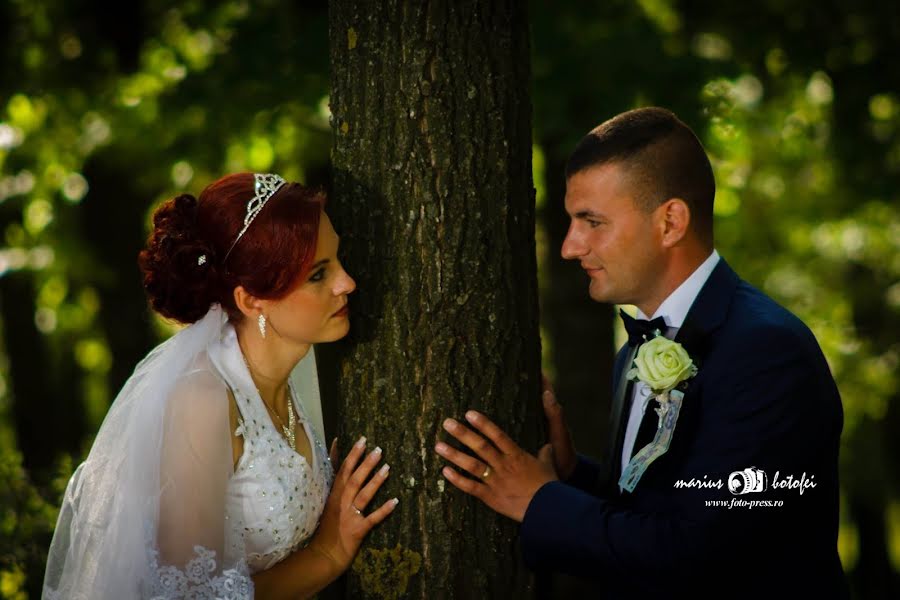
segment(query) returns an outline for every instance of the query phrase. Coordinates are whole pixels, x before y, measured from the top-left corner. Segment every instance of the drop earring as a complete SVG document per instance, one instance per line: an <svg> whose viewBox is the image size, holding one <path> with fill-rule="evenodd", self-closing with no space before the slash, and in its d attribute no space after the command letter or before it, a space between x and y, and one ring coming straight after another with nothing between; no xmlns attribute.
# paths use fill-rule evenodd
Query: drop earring
<svg viewBox="0 0 900 600"><path fill-rule="evenodd" d="M266 317L261 313L258 317L258 327L262 338L265 339L266 337Z"/></svg>

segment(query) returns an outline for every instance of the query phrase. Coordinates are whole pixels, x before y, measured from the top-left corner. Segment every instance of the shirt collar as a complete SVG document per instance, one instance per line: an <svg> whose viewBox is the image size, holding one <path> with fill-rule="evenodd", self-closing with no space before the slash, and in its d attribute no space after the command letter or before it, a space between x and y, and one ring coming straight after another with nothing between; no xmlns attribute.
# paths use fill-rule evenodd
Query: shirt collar
<svg viewBox="0 0 900 600"><path fill-rule="evenodd" d="M665 320L668 327L681 327L691 306L720 259L718 252L714 249L710 256L674 291L669 295L657 309L652 318L662 316ZM639 308L636 316L641 319L648 319Z"/></svg>

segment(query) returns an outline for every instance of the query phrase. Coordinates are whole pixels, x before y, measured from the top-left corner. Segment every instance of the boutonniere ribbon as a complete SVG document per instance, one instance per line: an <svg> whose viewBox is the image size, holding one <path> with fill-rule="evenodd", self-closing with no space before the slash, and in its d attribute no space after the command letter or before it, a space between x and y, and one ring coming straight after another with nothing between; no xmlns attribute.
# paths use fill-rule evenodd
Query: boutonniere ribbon
<svg viewBox="0 0 900 600"><path fill-rule="evenodd" d="M623 472L618 482L620 490L632 492L649 465L668 450L681 408L687 381L697 374L697 367L682 345L657 333L656 336L639 347L633 366L626 375L628 379L642 382L650 388L659 405L655 410L658 416L657 429L653 440L634 455Z"/></svg>

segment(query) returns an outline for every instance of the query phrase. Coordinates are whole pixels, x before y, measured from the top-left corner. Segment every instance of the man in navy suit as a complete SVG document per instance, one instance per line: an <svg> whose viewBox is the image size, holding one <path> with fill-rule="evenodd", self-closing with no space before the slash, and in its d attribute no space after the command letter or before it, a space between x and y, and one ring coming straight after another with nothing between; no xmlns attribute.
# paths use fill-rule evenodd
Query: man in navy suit
<svg viewBox="0 0 900 600"><path fill-rule="evenodd" d="M590 280L589 294L598 302L636 305L637 320L623 314L630 337L616 360L609 451L600 464L576 454L550 386L543 397L551 441L535 457L523 450L485 416L472 410L465 415L469 426L448 418L443 428L475 452L476 458L439 442L436 451L459 468L445 467L442 473L452 484L521 524L521 544L525 562L536 571L560 571L600 580L612 598L699 597L795 597L844 598L848 594L836 548L838 521L838 454L843 415L839 394L825 359L812 333L797 317L739 278L714 249L713 222L714 179L707 155L694 133L671 112L654 107L625 112L598 126L581 141L568 161L565 206L572 221L561 251L564 259L579 260ZM622 477L634 455L656 439L659 401L644 382L626 378L640 347L657 334L681 344L699 370L687 382L668 450L648 465L631 490Z"/></svg>

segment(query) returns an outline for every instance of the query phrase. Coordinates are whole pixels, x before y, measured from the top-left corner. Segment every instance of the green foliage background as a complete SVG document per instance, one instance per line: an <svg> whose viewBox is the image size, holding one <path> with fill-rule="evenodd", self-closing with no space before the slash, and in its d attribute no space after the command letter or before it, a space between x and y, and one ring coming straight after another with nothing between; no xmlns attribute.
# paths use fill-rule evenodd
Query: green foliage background
<svg viewBox="0 0 900 600"><path fill-rule="evenodd" d="M276 170L289 179L326 184L330 144L326 5L322 2L247 1L102 3L98 0L10 0L0 5L0 451L0 598L38 597L46 552L65 480L84 455L115 393L141 356L172 329L147 311L135 262L153 207L182 190L196 192L224 172ZM566 154L586 131L617 112L648 103L670 107L696 129L713 157L717 178L717 248L742 275L804 318L819 338L843 394L845 416L842 456L842 523L839 548L857 598L876 598L898 593L900 506L898 499L898 332L900 328L900 69L893 55L900 37L900 12L888 1L713 3L663 0L535 2L531 2L535 170L540 216L540 262L561 260L546 240L549 215L561 210L558 183ZM547 368L554 371L552 348L562 343L597 343L547 339ZM552 295L554 284L541 270L543 293Z"/></svg>

